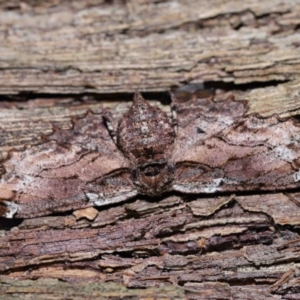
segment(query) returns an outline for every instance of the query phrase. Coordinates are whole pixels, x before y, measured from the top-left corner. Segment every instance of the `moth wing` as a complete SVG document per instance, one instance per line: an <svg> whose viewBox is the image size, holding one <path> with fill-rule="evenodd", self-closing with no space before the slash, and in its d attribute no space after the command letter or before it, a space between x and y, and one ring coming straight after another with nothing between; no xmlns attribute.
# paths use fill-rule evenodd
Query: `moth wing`
<svg viewBox="0 0 300 300"><path fill-rule="evenodd" d="M230 100L224 102L227 108L222 112L219 102L210 108L213 116L216 111L216 116L211 117L211 126L207 115L204 121L199 119L204 116L199 114L190 122L185 119L192 116L178 113L179 125L178 131L179 135L174 147L173 163L175 164L175 180L173 186L173 190L189 193L212 193L218 191L228 192L262 190L280 190L300 187L300 126L292 119L284 120L275 115L268 118L263 118L258 115L243 116L243 108L234 108L237 102ZM221 128L202 132L198 130L199 124L204 128ZM230 111L234 117L230 118ZM237 111L242 112L237 115ZM223 120L220 124L219 120Z"/></svg>
<svg viewBox="0 0 300 300"><path fill-rule="evenodd" d="M28 146L22 151L11 151L8 158L2 164L5 171L0 180L0 204L0 215L7 217L32 217L49 214L55 212L81 208L95 205L100 206L125 200L136 195L136 191L130 179L127 162L113 142L103 122L103 115L89 112L85 117L74 119L72 129L66 130L57 129L52 136L47 137L45 142L35 146Z"/></svg>

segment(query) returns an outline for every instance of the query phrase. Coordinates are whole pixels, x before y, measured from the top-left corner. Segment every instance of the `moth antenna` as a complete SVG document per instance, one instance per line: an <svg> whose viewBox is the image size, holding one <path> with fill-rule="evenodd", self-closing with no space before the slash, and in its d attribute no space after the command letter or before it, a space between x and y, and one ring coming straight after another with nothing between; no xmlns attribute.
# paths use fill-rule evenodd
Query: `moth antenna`
<svg viewBox="0 0 300 300"><path fill-rule="evenodd" d="M115 144L117 144L116 131L113 126L112 120L110 116L109 116L107 112L105 112L103 116L103 119L110 135Z"/></svg>
<svg viewBox="0 0 300 300"><path fill-rule="evenodd" d="M178 101L175 95L171 92L170 91L170 96L172 101L171 102L171 110L172 120L172 124L174 128L176 135L177 135L178 130L178 126L177 109L177 105Z"/></svg>

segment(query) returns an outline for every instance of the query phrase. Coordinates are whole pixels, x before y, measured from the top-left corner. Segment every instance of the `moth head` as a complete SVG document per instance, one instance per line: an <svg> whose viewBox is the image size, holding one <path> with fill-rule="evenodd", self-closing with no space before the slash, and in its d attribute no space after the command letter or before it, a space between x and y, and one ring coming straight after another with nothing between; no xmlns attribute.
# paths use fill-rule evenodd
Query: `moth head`
<svg viewBox="0 0 300 300"><path fill-rule="evenodd" d="M159 195L169 190L170 184L172 183L174 176L174 172L173 168L166 163L150 163L138 167L138 168L133 170L132 175L132 179L134 183L138 189L140 194L145 194L150 196L154 196Z"/></svg>

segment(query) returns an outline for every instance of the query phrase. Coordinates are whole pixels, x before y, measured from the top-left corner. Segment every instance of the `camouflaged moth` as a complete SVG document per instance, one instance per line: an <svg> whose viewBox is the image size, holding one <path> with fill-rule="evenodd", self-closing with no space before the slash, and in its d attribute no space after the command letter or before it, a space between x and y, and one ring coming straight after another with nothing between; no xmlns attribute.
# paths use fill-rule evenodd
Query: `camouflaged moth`
<svg viewBox="0 0 300 300"><path fill-rule="evenodd" d="M270 191L295 188L300 186L299 160L300 156L300 128L292 118L284 120L275 115L268 118L264 118L256 114L247 115L247 102L230 99L218 102L211 99L192 99L184 103L179 103L173 95L172 104L173 119L169 118L165 112L148 104L139 93L136 93L130 110L123 116L115 130L107 114L89 112L83 117L75 119L72 128L67 130L57 129L41 143L27 148L21 151L14 150L10 152L8 158L1 162L3 170L0 181L0 215L9 218L15 217L26 218L50 214L50 213L93 206L100 206L124 201L137 195L155 196L174 191L195 194L206 194L210 193L265 190Z"/></svg>

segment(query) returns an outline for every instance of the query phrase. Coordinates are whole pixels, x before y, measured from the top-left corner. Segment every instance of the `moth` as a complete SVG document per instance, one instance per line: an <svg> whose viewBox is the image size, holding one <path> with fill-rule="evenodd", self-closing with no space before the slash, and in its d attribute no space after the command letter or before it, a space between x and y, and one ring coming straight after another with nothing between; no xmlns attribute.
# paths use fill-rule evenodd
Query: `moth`
<svg viewBox="0 0 300 300"><path fill-rule="evenodd" d="M168 192L178 192L192 194L209 194L217 192L258 191L275 191L300 187L300 127L294 119L281 119L276 115L266 118L253 114L247 115L247 101L236 101L231 98L217 102L210 98L198 99L194 98L182 104L172 95L172 118L158 108L152 106L145 101L140 93L135 93L131 109L120 119L116 130L109 115L104 111L100 113L89 112L83 117L74 119L72 128L67 130L57 129L40 144L27 147L21 151L10 151L8 158L1 162L2 172L0 183L0 215L7 218L30 218L58 212L93 206L101 206L121 202L139 195L158 196Z"/></svg>

